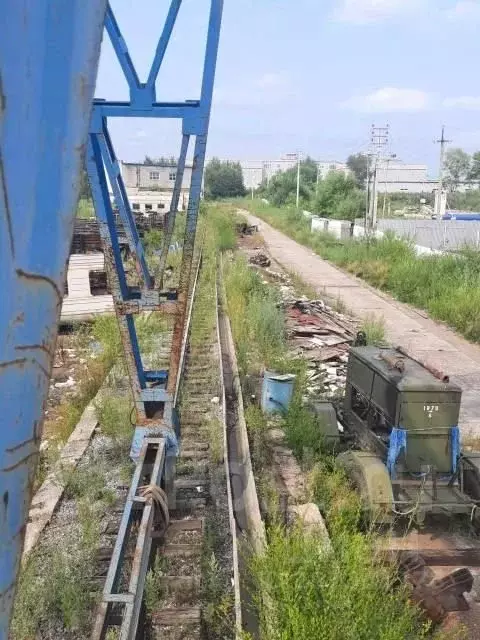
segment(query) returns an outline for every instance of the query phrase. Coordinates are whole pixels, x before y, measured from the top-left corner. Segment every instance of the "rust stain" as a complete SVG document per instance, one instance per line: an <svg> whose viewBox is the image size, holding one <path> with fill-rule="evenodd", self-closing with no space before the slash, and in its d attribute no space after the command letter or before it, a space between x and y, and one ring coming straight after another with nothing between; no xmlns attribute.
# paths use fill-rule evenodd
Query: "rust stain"
<svg viewBox="0 0 480 640"><path fill-rule="evenodd" d="M6 473L10 472L19 467L27 464L29 460L33 457L39 456L38 455L38 451L35 451L30 453L26 456L9 467L4 467L0 469L0 471Z"/></svg>
<svg viewBox="0 0 480 640"><path fill-rule="evenodd" d="M55 292L58 300L58 304L61 304L62 300L62 295L57 285L52 278L49 277L42 274L28 272L18 267L16 270L17 275L28 280L39 281L45 282L51 285Z"/></svg>
<svg viewBox="0 0 480 640"><path fill-rule="evenodd" d="M32 345L20 345L15 347L15 350L41 350L45 352L49 357L53 357L53 350L49 349L46 344L34 344Z"/></svg>
<svg viewBox="0 0 480 640"><path fill-rule="evenodd" d="M5 450L10 453L12 453L30 443L35 443L37 439L34 435L34 437L28 439L18 444L13 447L7 448ZM34 433L35 431L35 426L34 428Z"/></svg>
<svg viewBox="0 0 480 640"><path fill-rule="evenodd" d="M0 362L0 368L6 368L10 366L21 366L25 365L28 361L28 359L26 358L19 358L12 360L8 361Z"/></svg>

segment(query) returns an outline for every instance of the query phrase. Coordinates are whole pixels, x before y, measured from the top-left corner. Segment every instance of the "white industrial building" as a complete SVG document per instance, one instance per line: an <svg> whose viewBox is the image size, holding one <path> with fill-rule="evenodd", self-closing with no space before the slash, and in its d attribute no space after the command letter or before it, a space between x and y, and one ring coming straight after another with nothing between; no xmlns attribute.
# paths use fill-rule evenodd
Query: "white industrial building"
<svg viewBox="0 0 480 640"><path fill-rule="evenodd" d="M268 181L277 174L293 168L297 165L297 154L288 154L277 160L261 160L239 161L242 168L245 188L249 190L258 188L263 181ZM320 178L325 178L330 171L340 171L345 173L349 172L346 163L335 161L316 161Z"/></svg>
<svg viewBox="0 0 480 640"><path fill-rule="evenodd" d="M168 164L162 165L148 165L136 163L120 162L120 169L130 203L133 211L147 214L155 212L169 211L173 190L176 178L177 169L175 165ZM188 207L188 201L192 172L192 165L185 165L178 207L182 211Z"/></svg>
<svg viewBox="0 0 480 640"><path fill-rule="evenodd" d="M396 160L388 160L380 160L377 165L377 189L379 193L395 193L399 192L414 193L431 193L438 188L438 181L429 179L427 173L428 169L427 165L421 164L409 164Z"/></svg>

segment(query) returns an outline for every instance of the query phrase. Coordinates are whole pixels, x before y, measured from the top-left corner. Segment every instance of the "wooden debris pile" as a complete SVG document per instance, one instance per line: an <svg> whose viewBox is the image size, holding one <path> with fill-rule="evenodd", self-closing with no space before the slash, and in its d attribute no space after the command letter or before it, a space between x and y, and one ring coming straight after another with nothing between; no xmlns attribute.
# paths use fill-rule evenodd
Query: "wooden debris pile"
<svg viewBox="0 0 480 640"><path fill-rule="evenodd" d="M260 267L265 268L270 267L271 263L270 259L262 252L260 252L253 254L249 259L249 263Z"/></svg>
<svg viewBox="0 0 480 640"><path fill-rule="evenodd" d="M355 337L357 329L354 323L344 315L335 311L321 300L300 299L284 303L287 334L295 355L305 358L308 362L308 395L314 397L331 397L343 391L345 384L349 348Z"/></svg>

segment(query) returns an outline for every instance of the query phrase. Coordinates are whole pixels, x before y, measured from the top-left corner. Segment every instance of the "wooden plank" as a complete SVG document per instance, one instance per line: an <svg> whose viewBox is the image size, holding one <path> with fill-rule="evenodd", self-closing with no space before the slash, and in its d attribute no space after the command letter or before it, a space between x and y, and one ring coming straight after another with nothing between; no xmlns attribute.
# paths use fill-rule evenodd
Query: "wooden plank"
<svg viewBox="0 0 480 640"><path fill-rule="evenodd" d="M203 530L204 524L204 518L192 518L190 519L172 520L169 525L167 535L172 535L175 533L186 531L190 531Z"/></svg>
<svg viewBox="0 0 480 640"><path fill-rule="evenodd" d="M173 626L185 624L200 624L200 607L189 607L187 608L177 608L165 609L152 613L152 621L154 625Z"/></svg>

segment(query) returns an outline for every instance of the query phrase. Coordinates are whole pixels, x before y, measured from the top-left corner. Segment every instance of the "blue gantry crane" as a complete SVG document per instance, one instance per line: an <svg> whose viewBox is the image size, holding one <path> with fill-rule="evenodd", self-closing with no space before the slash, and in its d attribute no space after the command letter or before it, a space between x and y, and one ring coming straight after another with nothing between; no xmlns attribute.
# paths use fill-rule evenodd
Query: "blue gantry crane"
<svg viewBox="0 0 480 640"><path fill-rule="evenodd" d="M156 444L153 480L167 488L171 470L168 453L175 455L178 435L174 405L186 315L221 20L223 0L211 0L200 98L173 103L157 101L155 84L183 0L172 0L146 82L139 79L110 4L105 0L5 0L0 23L0 523L0 640L7 638L42 430L42 424L53 358L82 167L85 157L109 275L136 408L136 424L131 451L138 465L124 514L102 601L106 611L110 602L124 603L132 629L138 616L139 602L117 592L118 575L136 491L135 478L139 479L148 441ZM175 118L182 121L182 137L171 207L167 217L157 282L152 278L135 225L108 128L109 117ZM174 325L169 370L152 371L145 368L137 340L134 317L145 310L173 315ZM174 225L190 137L194 137L193 166L179 283L177 291L163 290L162 279ZM104 25L128 84L131 98L127 102L93 99ZM136 265L139 285L129 287L119 247L108 183L111 187ZM140 540L142 568L150 545ZM140 596L143 586L141 573L134 584ZM151 514L144 512L145 522L151 525Z"/></svg>

